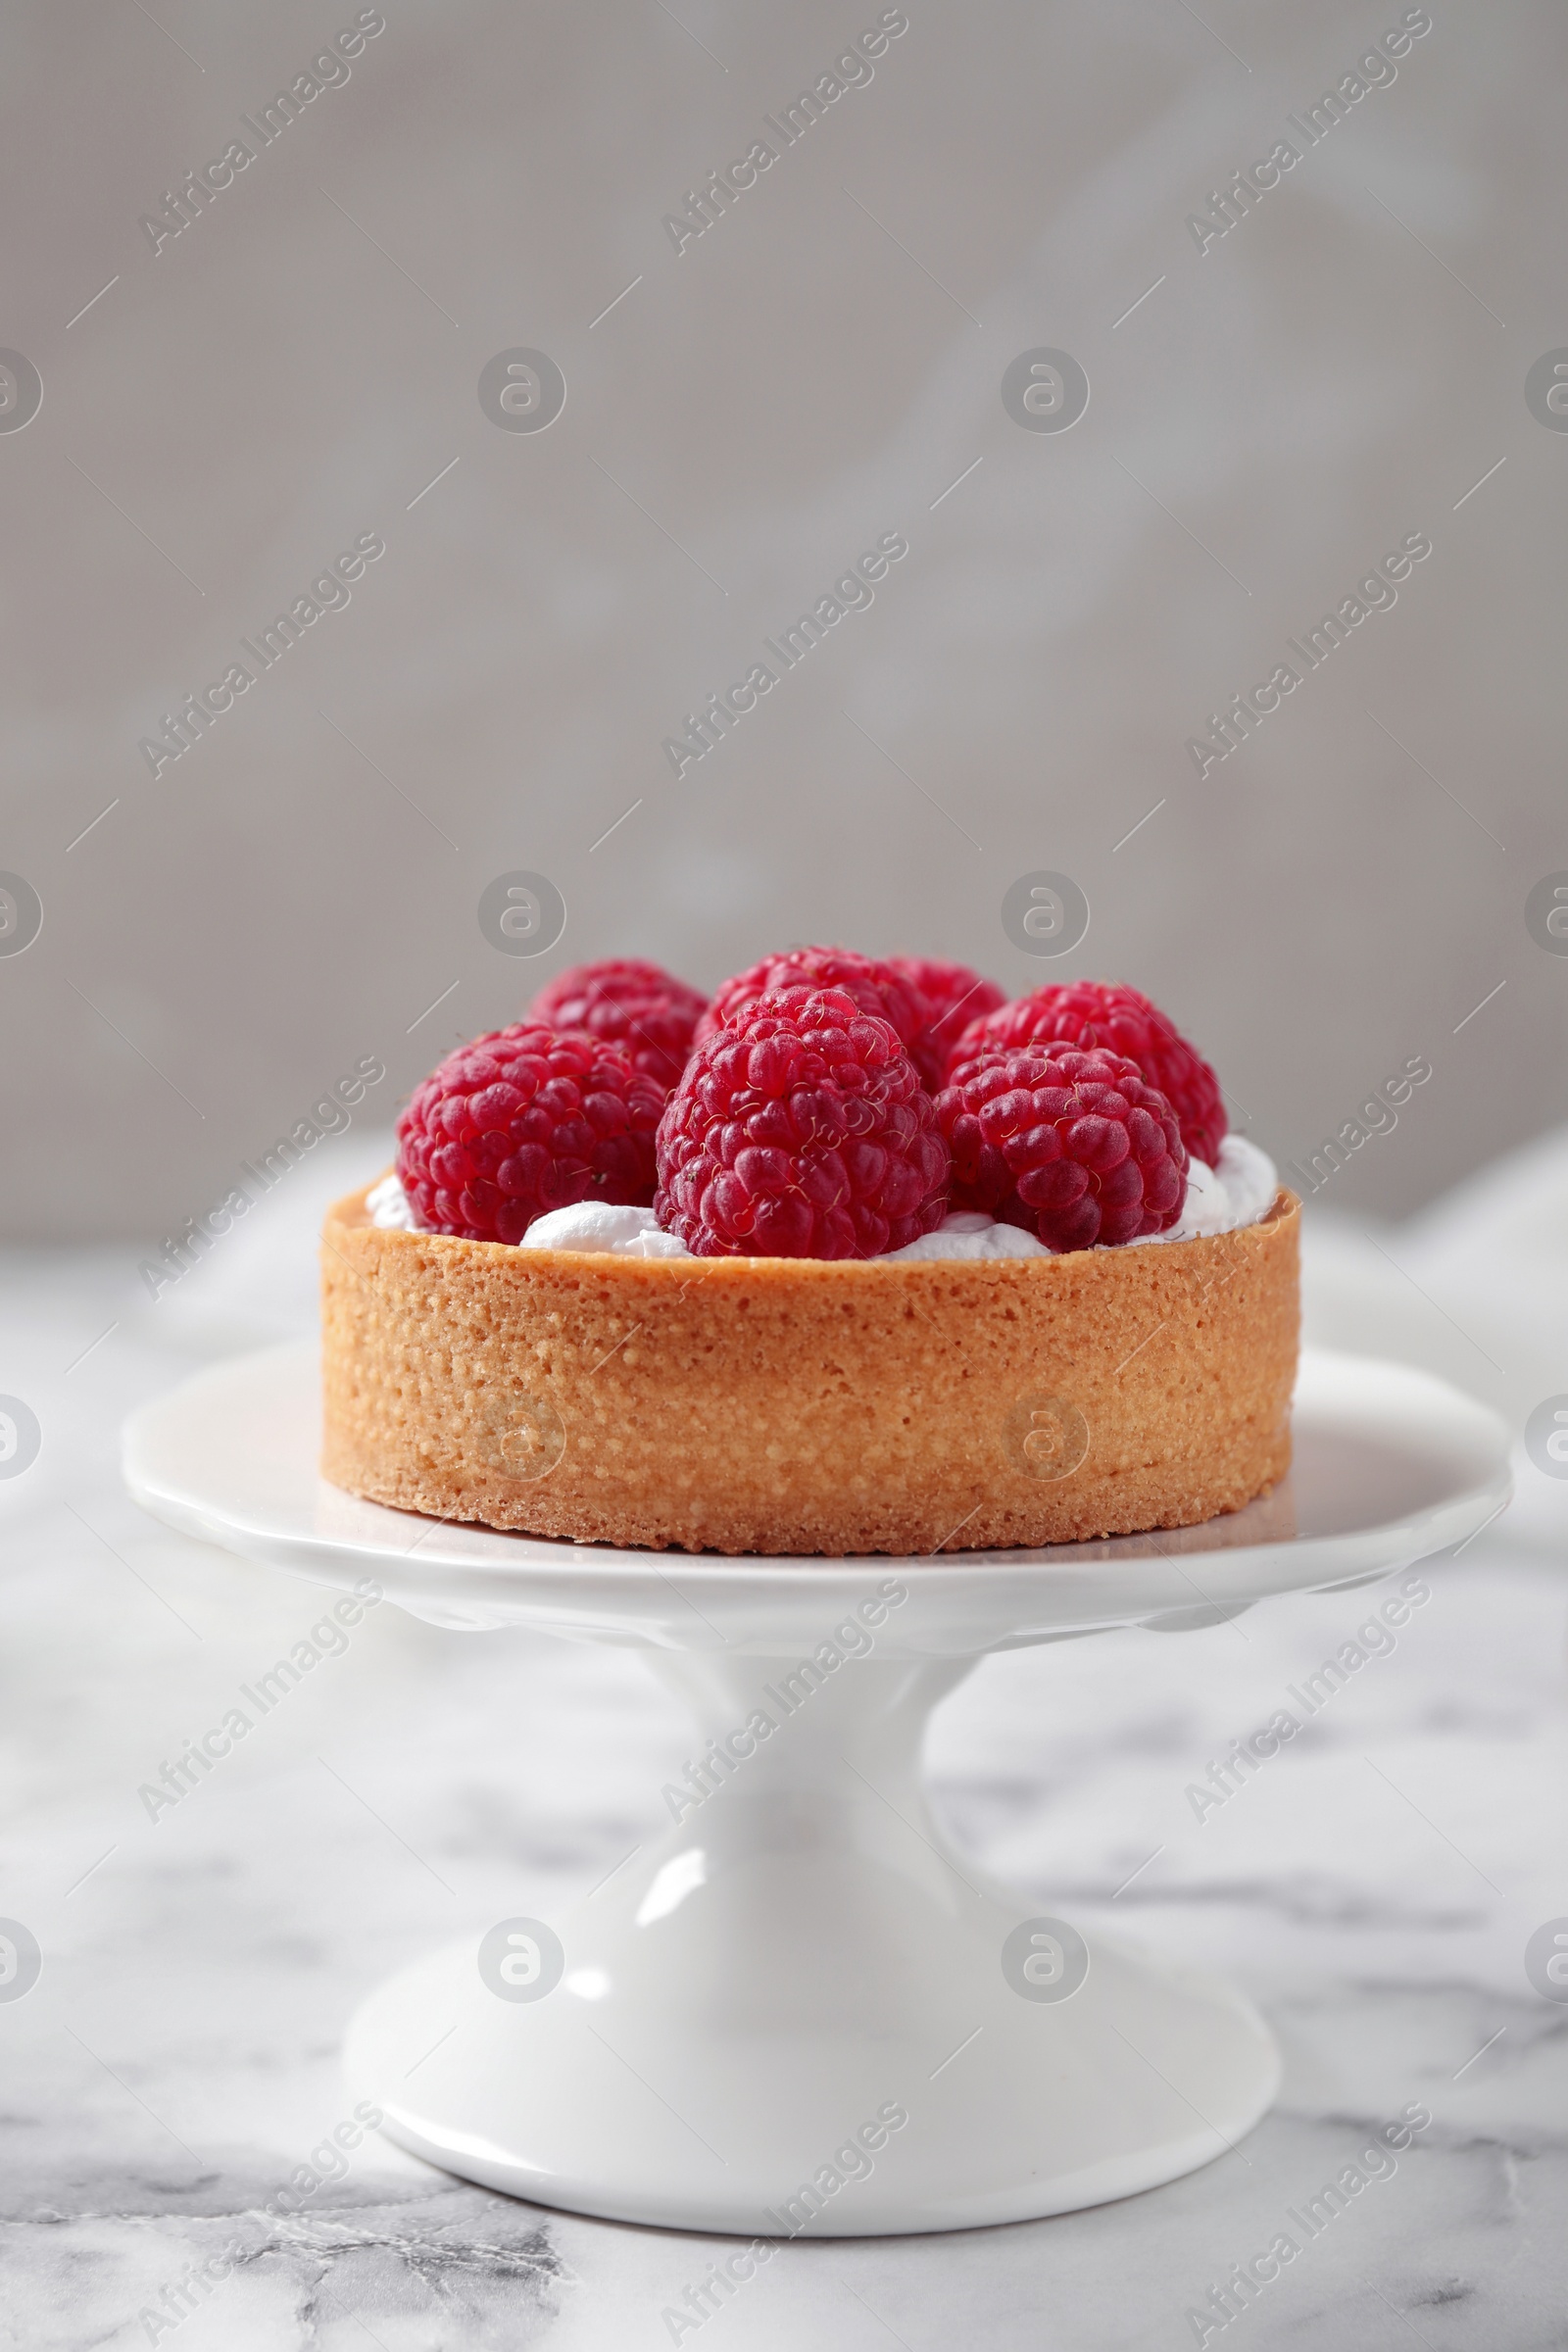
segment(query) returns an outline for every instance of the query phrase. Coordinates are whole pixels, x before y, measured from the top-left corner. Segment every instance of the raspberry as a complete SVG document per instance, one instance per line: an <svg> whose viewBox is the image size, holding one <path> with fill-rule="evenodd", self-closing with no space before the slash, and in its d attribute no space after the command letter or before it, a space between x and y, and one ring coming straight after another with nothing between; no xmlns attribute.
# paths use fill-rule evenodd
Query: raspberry
<svg viewBox="0 0 1568 2352"><path fill-rule="evenodd" d="M698 1027L696 1043L702 1043L732 1021L766 993L798 985L843 992L863 1012L889 1021L906 1051L925 1023L924 1005L913 986L889 963L876 961L854 951L833 947L807 947L778 953L720 984Z"/></svg>
<svg viewBox="0 0 1568 2352"><path fill-rule="evenodd" d="M1138 991L1124 984L1075 982L1044 987L970 1023L950 1054L950 1072L956 1073L958 1062L992 1046L1007 1049L1057 1044L1108 1050L1133 1060L1149 1084L1158 1090L1175 1111L1188 1153L1213 1167L1228 1122L1216 1074L1163 1013Z"/></svg>
<svg viewBox="0 0 1568 2352"><path fill-rule="evenodd" d="M954 1050L966 1025L1004 1004L1004 994L996 984L961 964L916 957L893 956L886 959L887 967L913 987L926 1008L926 1022L908 1050L925 1086L934 1094L945 1085Z"/></svg>
<svg viewBox="0 0 1568 2352"><path fill-rule="evenodd" d="M708 1001L702 995L650 961L611 958L569 967L548 982L533 1001L528 1016L561 1032L578 1031L617 1048L641 1073L658 1080L666 1090L675 1083L690 1052L693 1033Z"/></svg>
<svg viewBox="0 0 1568 2352"><path fill-rule="evenodd" d="M1054 1251L1124 1243L1165 1230L1178 1220L1185 1197L1187 1157L1174 1112L1164 1096L1146 1082L1135 1062L1113 1053L1035 1046L1016 1051L994 1047L958 1064L937 1102L938 1119L954 1154L953 1205L981 1210L1032 1232Z"/></svg>
<svg viewBox="0 0 1568 2352"><path fill-rule="evenodd" d="M659 1189L654 1205L661 1225L679 1236L696 1256L738 1254L833 1259L877 1256L934 1230L946 1213L949 1160L932 1102L890 1022L864 1011L848 991L798 985L765 994L697 1049L666 1106L658 1134Z"/></svg>
<svg viewBox="0 0 1568 2352"><path fill-rule="evenodd" d="M624 1054L584 1035L564 1036L540 1024L516 1024L457 1049L419 1085L398 1123L398 1172L422 1229L472 1239L516 1244L534 1219L550 1210L590 1199L619 1204L650 1204L655 1181L654 1138L664 1097L662 1086L634 1069Z"/></svg>

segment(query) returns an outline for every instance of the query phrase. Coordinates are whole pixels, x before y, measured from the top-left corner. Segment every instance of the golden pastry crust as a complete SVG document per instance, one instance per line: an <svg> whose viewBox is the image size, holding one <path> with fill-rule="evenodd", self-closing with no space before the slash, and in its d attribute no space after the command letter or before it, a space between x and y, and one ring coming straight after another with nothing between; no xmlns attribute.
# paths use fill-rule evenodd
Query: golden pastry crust
<svg viewBox="0 0 1568 2352"><path fill-rule="evenodd" d="M730 1553L832 1555L1036 1545L1192 1525L1246 1504L1286 1474L1298 1331L1298 1199L1282 1192L1263 1222L1207 1240L999 1261L649 1260L514 1247L373 1227L359 1193L333 1206L323 1231L323 1475L337 1486L392 1507L573 1541Z"/></svg>

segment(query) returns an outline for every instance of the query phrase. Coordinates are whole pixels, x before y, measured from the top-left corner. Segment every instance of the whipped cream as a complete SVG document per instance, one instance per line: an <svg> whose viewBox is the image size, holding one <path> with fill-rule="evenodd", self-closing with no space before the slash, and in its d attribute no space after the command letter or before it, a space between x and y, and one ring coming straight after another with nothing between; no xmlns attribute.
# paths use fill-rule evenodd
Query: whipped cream
<svg viewBox="0 0 1568 2352"><path fill-rule="evenodd" d="M1143 1237L1133 1247L1209 1237L1259 1222L1271 1206L1279 1191L1278 1174L1271 1158L1244 1136L1230 1134L1221 1142L1216 1168L1195 1158L1190 1160L1187 1192L1178 1223L1161 1234Z"/></svg>
<svg viewBox="0 0 1568 2352"><path fill-rule="evenodd" d="M1035 1235L1018 1227L996 1221L983 1211L952 1211L936 1230L887 1254L890 1262L958 1259L977 1260L1027 1258L1053 1254Z"/></svg>
<svg viewBox="0 0 1568 2352"><path fill-rule="evenodd" d="M374 1226L384 1229L413 1231L416 1229L413 1209L397 1173L394 1169L369 1190L366 1198L366 1207Z"/></svg>
<svg viewBox="0 0 1568 2352"><path fill-rule="evenodd" d="M653 1208L585 1201L548 1213L532 1222L521 1239L520 1248L562 1250L641 1257L687 1257L691 1254L677 1236L660 1229Z"/></svg>
<svg viewBox="0 0 1568 2352"><path fill-rule="evenodd" d="M1265 1215L1278 1192L1277 1172L1270 1157L1245 1137L1229 1134L1221 1145L1216 1168L1191 1159L1182 1215L1174 1227L1126 1246L1141 1247L1211 1237L1253 1224ZM585 1201L544 1214L529 1227L518 1247L653 1258L685 1258L691 1254L677 1236L660 1229L653 1208ZM1035 1235L977 1211L955 1211L935 1231L888 1254L888 1261L1024 1259L1053 1254ZM372 1224L401 1231L416 1229L411 1205L395 1172L382 1179L366 1197Z"/></svg>
<svg viewBox="0 0 1568 2352"><path fill-rule="evenodd" d="M1200 1158L1187 1161L1187 1199L1171 1232L1144 1235L1147 1242L1194 1242L1210 1233L1232 1233L1269 1213L1279 1193L1279 1170L1267 1153L1243 1136L1224 1136L1217 1166L1209 1170Z"/></svg>

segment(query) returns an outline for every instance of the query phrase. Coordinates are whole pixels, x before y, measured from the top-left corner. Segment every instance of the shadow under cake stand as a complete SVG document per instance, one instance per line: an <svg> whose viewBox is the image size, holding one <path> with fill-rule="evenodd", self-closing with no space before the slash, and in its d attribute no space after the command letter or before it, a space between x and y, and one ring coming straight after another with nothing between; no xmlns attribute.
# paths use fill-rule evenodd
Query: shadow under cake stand
<svg viewBox="0 0 1568 2352"><path fill-rule="evenodd" d="M1295 1398L1295 1469L1274 1495L1200 1528L1044 1549L826 1560L615 1551L423 1519L356 1499L318 1478L318 1383L314 1348L291 1345L221 1364L138 1412L125 1431L125 1475L135 1500L171 1526L319 1585L347 1588L371 1573L394 1602L430 1624L479 1632L508 1626L639 1649L702 1726L694 1761L726 1739L734 1769L708 1768L714 1791L555 1924L517 1918L417 1960L365 1999L349 2026L345 2063L354 2091L377 2103L393 2139L448 2171L547 2205L645 2224L760 2235L904 2232L1007 2222L1076 2209L1172 2180L1223 2153L1265 2113L1280 2079L1277 2048L1253 2008L1223 1981L1045 1916L952 1848L927 1810L918 1758L928 1713L988 1652L1131 1625L1168 1633L1214 1625L1277 1593L1366 1584L1474 1535L1508 1497L1507 1435L1494 1415L1439 1381L1392 1363L1307 1352ZM800 1665L853 1622L835 1649L870 1648L803 1677Z"/></svg>

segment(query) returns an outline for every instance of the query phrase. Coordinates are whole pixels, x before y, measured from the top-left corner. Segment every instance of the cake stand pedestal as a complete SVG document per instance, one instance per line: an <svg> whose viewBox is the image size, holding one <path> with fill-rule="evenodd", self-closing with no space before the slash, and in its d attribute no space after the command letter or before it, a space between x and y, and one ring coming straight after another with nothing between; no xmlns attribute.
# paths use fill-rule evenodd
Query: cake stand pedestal
<svg viewBox="0 0 1568 2352"><path fill-rule="evenodd" d="M397 2141L447 2170L537 2202L623 2220L758 2236L900 2232L1005 2222L1074 2209L1167 2181L1224 2153L1267 2109L1279 2080L1278 2052L1252 2007L1221 1981L1068 1923L984 1877L937 1829L920 1788L919 1748L928 1712L989 1651L1132 1625L1176 1632L1223 1621L1274 1593L1365 1584L1476 1533L1508 1496L1507 1435L1494 1416L1439 1382L1402 1367L1309 1353L1297 1391L1295 1470L1275 1495L1200 1529L1032 1551L827 1561L612 1551L424 1520L358 1500L318 1480L317 1373L312 1350L289 1347L221 1365L137 1414L126 1431L125 1476L138 1502L178 1529L330 1587L373 1575L391 1599L430 1623L477 1631L510 1625L638 1648L695 1716L694 1776L665 1791L663 1826L566 1917L516 1915L415 1963L368 1996L348 2028L346 2072Z"/></svg>

